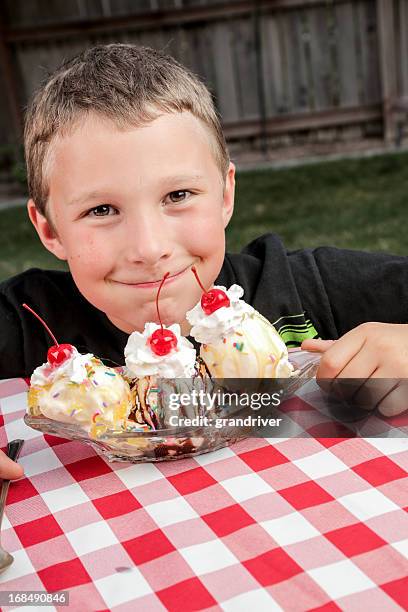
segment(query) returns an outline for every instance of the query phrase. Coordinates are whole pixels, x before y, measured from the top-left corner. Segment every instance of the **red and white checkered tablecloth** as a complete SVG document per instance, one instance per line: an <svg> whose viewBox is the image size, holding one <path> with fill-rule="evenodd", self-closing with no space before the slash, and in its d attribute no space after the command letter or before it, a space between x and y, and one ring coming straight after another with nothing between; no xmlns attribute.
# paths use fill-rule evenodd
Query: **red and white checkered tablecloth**
<svg viewBox="0 0 408 612"><path fill-rule="evenodd" d="M249 439L228 448L186 460L153 464L108 463L91 448L80 443L42 434L24 425L26 385L22 380L0 381L0 446L4 449L7 441L20 437L26 440L20 460L25 469L25 477L11 485L2 531L2 545L15 556L15 563L0 576L0 590L70 590L70 607L47 607L51 610L110 610L121 612L139 610L278 610L376 610L387 611L408 609L408 438L340 439ZM294 399L299 414L307 412L317 394L310 393Z"/></svg>

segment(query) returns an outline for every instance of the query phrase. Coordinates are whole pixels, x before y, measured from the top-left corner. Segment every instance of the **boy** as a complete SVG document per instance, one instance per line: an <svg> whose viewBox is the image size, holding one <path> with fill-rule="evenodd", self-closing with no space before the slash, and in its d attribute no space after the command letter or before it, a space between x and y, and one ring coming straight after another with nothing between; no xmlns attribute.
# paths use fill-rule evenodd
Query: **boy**
<svg viewBox="0 0 408 612"><path fill-rule="evenodd" d="M225 141L209 92L202 83L173 59L151 49L119 44L91 48L64 64L37 92L26 115L25 145L30 197L27 211L46 249L69 263L70 273L30 270L3 283L0 288L0 377L29 376L34 368L45 361L50 340L41 326L20 306L25 301L43 317L59 341L73 344L81 351L94 353L108 363L123 363L123 350L130 332L143 329L145 321L157 321L155 302L158 286L165 273L171 272L161 292L160 310L164 324L179 322L185 335L190 331L184 314L198 302L201 292L190 269L197 266L203 286L240 284L245 290L244 298L269 319L292 344L316 336L338 341L306 340L302 346L324 352L319 377L398 378L408 377L408 335L407 314L408 258L378 254L373 255L328 248L287 253L276 236L269 234L254 241L239 255L226 255L224 231L234 210L235 167L229 159ZM400 409L405 398L391 388L376 401L387 412L392 394Z"/></svg>

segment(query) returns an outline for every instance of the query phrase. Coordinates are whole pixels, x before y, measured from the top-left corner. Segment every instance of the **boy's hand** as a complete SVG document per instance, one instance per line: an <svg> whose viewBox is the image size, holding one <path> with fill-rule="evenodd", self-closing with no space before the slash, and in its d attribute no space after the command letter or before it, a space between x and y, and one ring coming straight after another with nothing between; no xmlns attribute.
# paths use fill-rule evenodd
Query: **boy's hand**
<svg viewBox="0 0 408 612"><path fill-rule="evenodd" d="M399 379L408 379L408 324L364 323L344 335L338 341L306 340L302 343L301 349L324 353L316 376L317 379L338 379L331 384L331 390L338 393L345 399L352 399L354 404L378 409L383 415L392 416L408 410L408 381ZM359 379L354 386L349 382L341 384L341 379L354 379Z"/></svg>
<svg viewBox="0 0 408 612"><path fill-rule="evenodd" d="M11 460L4 452L0 451L0 478L6 480L11 480L20 478L25 473L21 465Z"/></svg>

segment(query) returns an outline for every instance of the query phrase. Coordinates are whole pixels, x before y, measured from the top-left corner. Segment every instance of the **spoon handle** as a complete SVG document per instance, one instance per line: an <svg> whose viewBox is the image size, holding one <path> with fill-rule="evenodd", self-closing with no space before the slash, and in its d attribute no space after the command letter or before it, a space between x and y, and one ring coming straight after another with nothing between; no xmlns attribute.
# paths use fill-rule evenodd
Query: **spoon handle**
<svg viewBox="0 0 408 612"><path fill-rule="evenodd" d="M8 443L7 448L6 455L14 461L17 460L25 440L17 439ZM8 490L10 484L10 480L3 480L0 495L0 530L5 506Z"/></svg>
<svg viewBox="0 0 408 612"><path fill-rule="evenodd" d="M18 459L20 452L24 443L24 440L20 439L16 439L8 443L6 453L8 457L14 461Z"/></svg>

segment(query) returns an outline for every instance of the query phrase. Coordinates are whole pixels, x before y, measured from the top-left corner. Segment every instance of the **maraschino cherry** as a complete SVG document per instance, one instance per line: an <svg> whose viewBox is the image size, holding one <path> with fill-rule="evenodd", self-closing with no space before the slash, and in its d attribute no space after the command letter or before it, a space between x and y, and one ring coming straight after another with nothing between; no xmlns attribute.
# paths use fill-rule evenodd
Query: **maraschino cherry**
<svg viewBox="0 0 408 612"><path fill-rule="evenodd" d="M201 282L198 275L196 268L193 266L191 269L197 280L197 281L204 293L201 298L201 305L202 309L207 316L211 314L222 307L226 307L230 306L230 301L228 297L224 291L216 288L206 291Z"/></svg>
<svg viewBox="0 0 408 612"><path fill-rule="evenodd" d="M23 303L22 306L31 312L43 325L55 343L56 344L50 347L47 353L47 360L50 365L55 367L60 365L67 359L72 355L74 347L69 344L59 344L55 337L47 325L41 317L30 307L27 304Z"/></svg>
<svg viewBox="0 0 408 612"><path fill-rule="evenodd" d="M158 301L160 292L165 281L170 274L168 271L164 276L159 287L156 298L156 309L160 324L160 329L155 330L148 339L147 341L151 348L152 352L159 356L164 356L170 353L173 349L177 348L177 337L170 329L164 329L160 316Z"/></svg>

